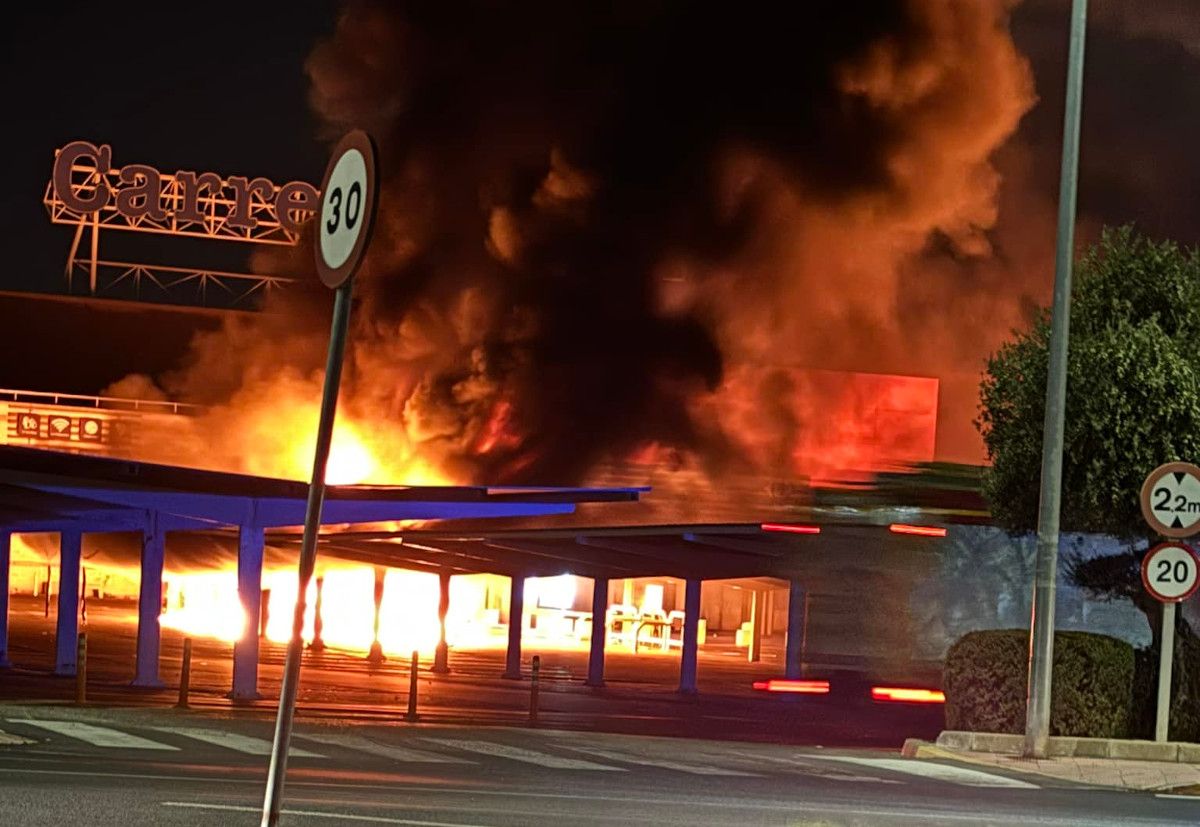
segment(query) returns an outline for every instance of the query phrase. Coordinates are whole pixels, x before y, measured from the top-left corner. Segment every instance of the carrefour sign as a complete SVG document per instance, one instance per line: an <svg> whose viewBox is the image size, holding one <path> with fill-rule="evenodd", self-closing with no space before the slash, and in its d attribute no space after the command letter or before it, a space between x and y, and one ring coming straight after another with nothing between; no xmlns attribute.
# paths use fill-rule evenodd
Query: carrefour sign
<svg viewBox="0 0 1200 827"><path fill-rule="evenodd" d="M86 224L130 230L267 243L296 244L303 225L310 221L316 209L319 195L317 188L307 182L295 181L279 185L265 178L179 170L169 174L144 164L129 164L114 168L112 147L78 140L58 149L45 201L55 223Z"/></svg>

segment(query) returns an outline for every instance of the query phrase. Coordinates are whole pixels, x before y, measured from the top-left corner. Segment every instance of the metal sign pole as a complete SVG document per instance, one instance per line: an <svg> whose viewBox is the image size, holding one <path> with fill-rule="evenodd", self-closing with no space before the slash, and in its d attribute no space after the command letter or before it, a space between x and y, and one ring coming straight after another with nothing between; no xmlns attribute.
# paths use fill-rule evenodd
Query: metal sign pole
<svg viewBox="0 0 1200 827"><path fill-rule="evenodd" d="M1191 547L1181 542L1165 542L1151 548L1143 559L1141 567L1142 582L1147 592L1162 604L1162 622L1160 640L1159 669L1156 704L1155 741L1162 743L1169 739L1171 688L1175 634L1176 604L1187 599L1200 590L1200 559ZM1142 494L1143 508L1151 525L1157 527L1163 523L1157 512L1165 510L1173 512L1187 511L1191 526L1164 526L1168 531L1196 533L1200 528L1200 521L1193 518L1187 494L1177 494L1177 489L1188 490L1200 487L1200 468L1185 463L1170 463L1152 472L1147 478ZM1167 509L1164 499L1169 497L1173 506ZM1156 510L1152 505L1161 503L1163 507Z"/></svg>
<svg viewBox="0 0 1200 827"><path fill-rule="evenodd" d="M262 822L263 827L275 827L279 818L303 647L302 635L306 605L306 591L314 570L325 488L325 476L330 449L346 341L349 327L353 280L348 278L336 291L335 302L311 481L308 497L299 565L299 580L292 632L287 651L266 789Z"/></svg>
<svg viewBox="0 0 1200 827"><path fill-rule="evenodd" d="M336 291L319 422L305 516L292 635L288 646L263 807L262 827L274 827L279 821L303 647L302 635L306 605L306 591L314 571L323 502L326 488L325 479L351 312L353 277L365 254L371 238L378 200L377 149L371 137L358 129L345 135L334 149L322 183L320 204L315 217L314 247L316 271L322 283Z"/></svg>
<svg viewBox="0 0 1200 827"><path fill-rule="evenodd" d="M1057 566L1059 541L1069 322L1076 207L1078 162L1087 0L1073 0L1070 35L1056 249L1056 263L1044 428L1036 563L1033 602L1024 754L1028 757L1045 757L1048 746Z"/></svg>
<svg viewBox="0 0 1200 827"><path fill-rule="evenodd" d="M1170 711L1176 604L1173 602L1163 603L1160 657L1156 715L1155 738L1156 742L1166 742L1168 738Z"/></svg>

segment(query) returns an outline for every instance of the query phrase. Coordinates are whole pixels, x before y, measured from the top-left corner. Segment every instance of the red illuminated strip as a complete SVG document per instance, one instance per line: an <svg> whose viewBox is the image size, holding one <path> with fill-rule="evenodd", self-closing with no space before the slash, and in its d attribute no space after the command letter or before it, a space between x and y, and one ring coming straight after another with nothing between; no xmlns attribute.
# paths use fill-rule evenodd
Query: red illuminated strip
<svg viewBox="0 0 1200 827"><path fill-rule="evenodd" d="M917 688L891 687L884 687L874 686L871 691L873 700L878 701L917 703L945 703L945 696L943 691Z"/></svg>
<svg viewBox="0 0 1200 827"><path fill-rule="evenodd" d="M822 529L818 526L792 524L770 523L762 523L760 526L761 530L771 532L781 532L798 534L813 535L820 534Z"/></svg>
<svg viewBox="0 0 1200 827"><path fill-rule="evenodd" d="M945 537L947 534L947 529L943 527L931 526L923 526L903 524L892 524L889 528L892 533L931 537Z"/></svg>
<svg viewBox="0 0 1200 827"><path fill-rule="evenodd" d="M770 692L777 692L807 694L830 694L830 685L828 681L815 680L772 679L764 681L755 681L752 685L755 690L764 690Z"/></svg>

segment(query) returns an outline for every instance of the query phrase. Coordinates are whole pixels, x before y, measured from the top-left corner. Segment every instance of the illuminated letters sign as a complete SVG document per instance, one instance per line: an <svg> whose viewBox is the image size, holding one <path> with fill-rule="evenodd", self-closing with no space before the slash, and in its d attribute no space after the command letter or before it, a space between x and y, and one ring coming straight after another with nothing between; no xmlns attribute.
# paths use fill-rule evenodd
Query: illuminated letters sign
<svg viewBox="0 0 1200 827"><path fill-rule="evenodd" d="M101 254L100 236L108 229L271 245L296 245L319 205L319 190L301 180L278 185L265 178L179 170L170 174L140 163L114 167L112 147L76 140L56 151L50 182L46 184L43 200L52 222L75 227L65 269L68 293L75 293L75 276L86 274L89 294L141 300L144 292L177 304L209 306L210 298L225 309L252 309L270 291L296 281L286 276L228 272L163 264L152 265L108 258ZM79 438L93 441L98 436L84 432Z"/></svg>
<svg viewBox="0 0 1200 827"><path fill-rule="evenodd" d="M111 147L77 140L58 150L45 200L53 222L156 233L274 244L296 244L303 225L311 219L317 207L319 192L310 183L296 181L278 185L263 177L221 176L216 173L181 170L169 175L143 163L114 167Z"/></svg>

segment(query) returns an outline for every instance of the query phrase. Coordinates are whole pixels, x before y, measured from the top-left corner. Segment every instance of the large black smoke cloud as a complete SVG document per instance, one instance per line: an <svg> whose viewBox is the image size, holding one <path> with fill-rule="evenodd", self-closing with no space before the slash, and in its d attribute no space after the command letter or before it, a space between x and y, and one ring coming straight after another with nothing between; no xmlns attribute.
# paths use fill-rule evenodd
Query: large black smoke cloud
<svg viewBox="0 0 1200 827"><path fill-rule="evenodd" d="M350 127L366 127L380 139L385 182L379 229L362 278L344 411L398 433L402 451L427 457L452 478L549 482L577 480L600 458L655 441L697 451L715 462L739 456L739 430L778 431L781 447L794 440L793 411L769 405L730 428L729 406L782 385L780 377L750 378L746 366L781 365L870 369L882 354L887 369L934 373L956 358L945 346L961 333L950 312L934 323L901 317L905 267L935 239L962 260L990 258L999 177L989 161L1033 100L1031 78L1008 33L1008 1L875 0L807 3L801 12L775 4L731 6L643 0L613 3L348 3L333 34L309 58L313 105L330 139ZM173 388L193 398L242 408L259 398L282 404L271 383L310 382L318 366L324 325L234 322L201 342ZM963 286L957 271L939 277L948 301L963 293L974 317L1015 322L1017 301ZM305 250L295 260L260 263L293 271L309 266Z"/></svg>

